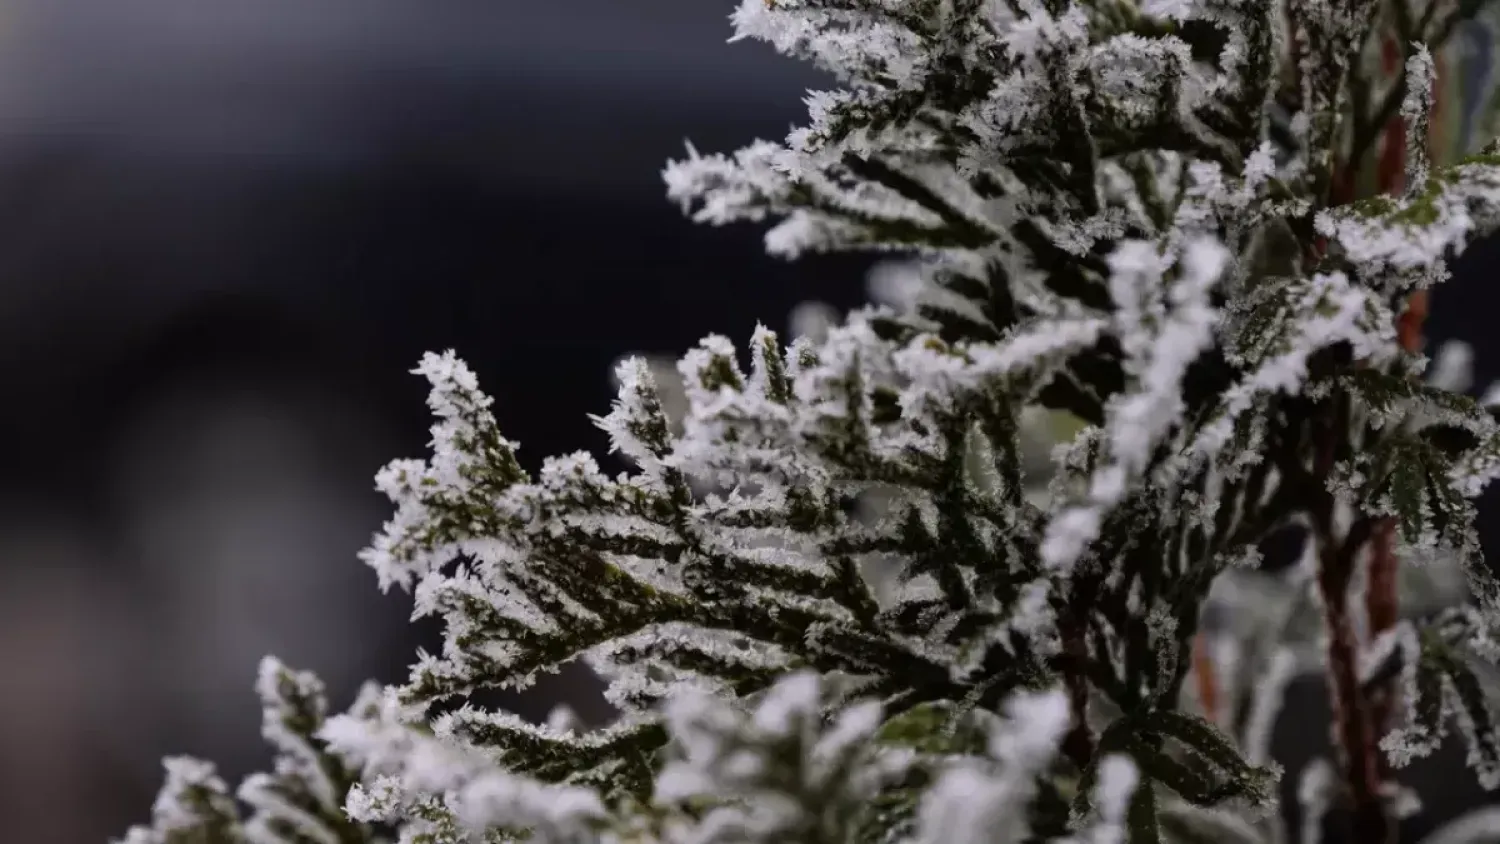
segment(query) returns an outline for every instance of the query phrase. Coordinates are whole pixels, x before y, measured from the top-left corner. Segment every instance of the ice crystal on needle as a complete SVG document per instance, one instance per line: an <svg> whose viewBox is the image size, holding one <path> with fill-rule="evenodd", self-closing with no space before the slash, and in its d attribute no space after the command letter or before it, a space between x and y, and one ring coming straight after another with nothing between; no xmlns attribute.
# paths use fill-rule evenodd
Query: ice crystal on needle
<svg viewBox="0 0 1500 844"><path fill-rule="evenodd" d="M473 373L451 352L421 360L435 422L429 459L392 462L376 480L396 511L362 556L382 585L412 591L417 616L440 619L447 637L399 686L369 690L348 713L329 717L315 679L268 662L259 683L277 767L231 795L205 764L174 759L150 825L130 832L128 844L526 841L684 844L1278 841L1274 769L1263 746L1297 656L1277 637L1309 613L1326 641L1340 755L1311 814L1344 805L1358 841L1376 841L1392 827L1397 791L1368 756L1381 740L1396 761L1424 752L1455 723L1486 786L1500 782L1500 738L1469 653L1495 657L1500 588L1479 559L1471 500L1500 470L1500 423L1465 395L1415 379L1423 363L1394 329L1407 295L1445 279L1447 260L1500 223L1500 159L1429 160L1424 143L1444 41L1475 4L1344 0L742 0L732 17L736 38L755 38L831 72L840 88L808 94L809 122L780 143L762 141L729 155L689 153L665 170L668 194L699 222L771 221L766 247L778 255L855 250L894 253L908 262L899 293L789 344L761 326L743 347L714 334L681 359L676 376L636 359L620 364L614 408L595 420L629 470L612 476L586 451L524 467ZM1240 577L1267 537L1291 524L1311 535L1265 648L1241 653L1266 678L1227 690L1250 697L1247 723L1231 724L1189 684L1211 595L1248 588ZM1387 528L1401 559L1451 557L1466 570L1473 604L1372 637L1351 602ZM532 724L474 703L475 691L518 687L580 659L602 676L619 719L595 730ZM1341 161L1362 158L1390 116L1414 128L1402 193L1350 203L1338 188ZM1365 78L1372 33L1395 20L1406 67L1392 82ZM1041 489L1030 452L1037 415L1074 420ZM1376 723L1392 676L1404 723Z"/></svg>

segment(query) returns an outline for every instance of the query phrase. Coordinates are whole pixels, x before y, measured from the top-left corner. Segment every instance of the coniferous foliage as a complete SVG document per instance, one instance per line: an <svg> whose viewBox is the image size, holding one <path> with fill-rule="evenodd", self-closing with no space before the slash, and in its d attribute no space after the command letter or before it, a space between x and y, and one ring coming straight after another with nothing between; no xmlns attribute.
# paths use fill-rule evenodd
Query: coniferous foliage
<svg viewBox="0 0 1500 844"><path fill-rule="evenodd" d="M367 692L349 713L328 718L315 680L267 662L260 685L278 766L239 789L248 817L205 763L174 759L151 825L131 831L127 844L207 842L912 842L948 844L1282 841L1274 768L1262 747L1285 666L1274 655L1253 664L1247 714L1228 725L1195 696L1195 646L1205 609L1276 531L1299 525L1309 539L1304 590L1325 647L1338 759L1304 780L1305 816L1339 815L1357 842L1388 841L1408 804L1391 771L1458 729L1480 782L1500 786L1500 735L1477 664L1500 659L1500 588L1480 559L1471 501L1500 470L1500 425L1480 402L1422 378L1427 361L1398 340L1397 324L1409 296L1447 278L1447 260L1500 224L1500 155L1428 160L1436 61L1452 32L1488 8L1462 0L742 0L734 29L828 70L843 87L809 96L810 122L786 140L670 164L668 193L700 222L773 221L767 248L788 258L815 251L896 251L919 259L921 286L900 306L859 310L820 338L786 342L760 327L744 350L712 335L679 363L686 410L674 419L646 361L622 364L616 405L597 422L634 470L611 478L587 452L547 460L537 474L524 470L472 374L452 353L426 356L416 371L431 381L432 457L391 463L377 479L397 510L363 556L383 586L413 591L417 615L441 618L447 633L441 653L421 656L405 685ZM577 659L605 678L618 721L596 730L534 725L469 701L480 689L520 686ZM1471 602L1429 616L1376 626L1360 599L1386 546L1404 566L1450 560L1466 572ZM1398 114L1406 127L1404 189L1351 202L1342 173L1368 156ZM1082 424L1056 451L1045 491L1028 478L1024 429L1038 411L1069 414ZM1369 73L1378 33L1395 31L1405 73Z"/></svg>

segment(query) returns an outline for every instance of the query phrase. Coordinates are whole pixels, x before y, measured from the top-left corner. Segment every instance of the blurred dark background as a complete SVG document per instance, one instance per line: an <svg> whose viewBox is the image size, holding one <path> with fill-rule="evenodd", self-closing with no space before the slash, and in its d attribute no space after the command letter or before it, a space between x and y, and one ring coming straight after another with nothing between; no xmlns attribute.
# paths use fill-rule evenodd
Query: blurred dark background
<svg viewBox="0 0 1500 844"><path fill-rule="evenodd" d="M679 351L710 330L746 337L758 318L780 326L793 304L809 296L852 303L861 287L860 262L787 265L762 257L756 230L695 228L664 200L659 170L689 135L705 149L730 149L758 136L779 137L803 114L799 95L815 77L757 45L726 46L730 0L422 0L14 0L0 7L0 572L0 841L33 844L101 842L148 814L163 752L205 755L235 777L264 761L251 682L264 652L321 672L341 708L366 676L397 682L416 646L405 595L382 596L355 554L389 512L372 487L373 471L390 458L425 454L424 383L408 372L423 351L456 348L481 375L503 425L533 467L547 454L606 445L585 416L608 407L611 361L626 351ZM563 693L588 700L586 681L571 677L521 707L540 715Z"/></svg>
<svg viewBox="0 0 1500 844"><path fill-rule="evenodd" d="M799 96L817 77L757 44L726 46L731 0L255 0L12 0L0 4L0 567L0 840L32 844L100 842L147 816L163 753L203 754L235 777L264 761L251 685L257 659L268 651L324 675L340 708L364 677L398 681L416 644L404 595L381 596L354 555L388 513L370 478L386 459L424 454L428 421L420 380L407 373L423 351L455 347L481 375L502 423L533 467L548 454L605 444L585 417L608 406L610 362L626 351L679 352L709 330L745 337L758 319L780 328L793 305L810 297L848 306L859 300L863 261L780 263L761 256L758 230L695 228L662 198L659 169L689 135L701 149L731 149L758 137L779 137L804 115ZM1484 318L1492 304L1482 257L1437 298L1436 336L1468 335L1476 345L1481 384L1497 373ZM588 700L587 678L571 677L517 706L538 715L560 696Z"/></svg>

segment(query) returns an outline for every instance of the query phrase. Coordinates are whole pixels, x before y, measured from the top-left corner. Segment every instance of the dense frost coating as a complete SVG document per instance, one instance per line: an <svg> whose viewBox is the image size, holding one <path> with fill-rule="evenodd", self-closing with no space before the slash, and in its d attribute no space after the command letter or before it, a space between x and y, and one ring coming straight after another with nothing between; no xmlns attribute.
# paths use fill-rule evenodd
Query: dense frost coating
<svg viewBox="0 0 1500 844"><path fill-rule="evenodd" d="M588 452L547 459L531 473L499 430L475 375L452 353L425 356L416 371L431 383L432 457L391 463L377 479L397 510L363 556L383 586L412 591L417 615L441 618L448 636L440 653L421 656L405 685L367 691L349 713L328 718L317 681L268 661L259 685L278 766L239 789L248 818L205 764L174 759L151 825L131 831L127 844L422 842L745 844L1276 841L1275 775L1263 747L1295 658L1284 649L1258 655L1245 722L1230 727L1186 684L1209 590L1278 526L1304 524L1312 537L1294 597L1316 586L1343 758L1307 782L1308 817L1352 804L1356 832L1369 842L1399 801L1362 753L1381 733L1393 762L1426 752L1455 723L1483 783L1500 784L1500 743L1470 656L1495 657L1500 590L1480 562L1470 501L1500 470L1500 424L1468 397L1419 379L1426 362L1398 345L1394 326L1408 294L1446 278L1446 260L1500 222L1500 158L1431 161L1422 142L1406 144L1406 189L1392 197L1336 200L1338 168L1365 155L1397 114L1421 137L1434 107L1435 56L1475 4L1337 0L744 0L732 16L737 37L760 39L833 73L842 88L808 95L811 122L781 143L760 142L729 156L692 154L665 171L670 196L701 222L769 221L772 253L882 249L920 262L920 289L791 345L758 327L745 348L711 335L680 361L685 411L671 419L646 361L622 363L614 409L596 420L630 471L612 476ZM1403 561L1451 555L1467 568L1474 605L1369 637L1354 612L1373 538L1389 523ZM620 718L600 729L531 724L467 701L482 688L517 687L581 658L604 678ZM1046 495L1029 487L1018 442L1025 414L1070 413L1083 428L1058 450ZM1394 27L1405 70L1388 83L1363 76L1376 27ZM1397 674L1404 724L1373 725L1368 696Z"/></svg>

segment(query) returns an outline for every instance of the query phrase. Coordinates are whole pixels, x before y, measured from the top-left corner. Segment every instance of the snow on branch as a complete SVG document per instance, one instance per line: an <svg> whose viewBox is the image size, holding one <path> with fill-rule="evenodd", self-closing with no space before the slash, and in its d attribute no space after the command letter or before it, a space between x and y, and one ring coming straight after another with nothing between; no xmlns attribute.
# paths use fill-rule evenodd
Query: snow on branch
<svg viewBox="0 0 1500 844"><path fill-rule="evenodd" d="M668 196L700 223L766 222L771 253L894 251L907 261L900 292L790 343L758 326L745 343L710 334L671 369L632 358L618 366L614 405L595 419L609 450L527 460L501 431L477 377L452 351L421 360L435 422L426 459L392 461L376 478L395 511L360 558L444 629L441 649L419 655L405 683L367 690L346 714L329 716L318 681L268 660L257 683L277 764L232 793L205 763L174 758L150 824L131 831L126 844L206 842L656 844L1150 844L1193 841L1278 842L1276 770L1266 747L1284 688L1305 665L1327 666L1335 680L1341 762L1306 778L1309 818L1334 817L1346 789L1358 840L1382 841L1402 802L1371 756L1379 740L1396 763L1432 750L1456 723L1483 785L1500 785L1500 739L1477 665L1500 661L1500 586L1479 557L1472 499L1500 472L1500 425L1483 404L1418 376L1427 363L1395 333L1405 296L1446 277L1448 259L1500 222L1500 160L1488 153L1453 162L1426 154L1447 16L1352 0L741 0L732 18L735 39L756 39L831 72L839 88L809 94L806 126L726 155L694 151L665 169ZM1466 575L1470 603L1366 642L1353 600L1380 536L1402 562L1445 560ZM480 704L485 689L517 689L577 661L595 671L619 717L602 727L531 723ZM1405 192L1347 202L1336 166L1399 115L1408 127ZM1405 75L1382 87L1364 76L1372 37L1390 19L1399 23ZM1273 538L1301 526L1303 560L1280 580L1250 567ZM1216 652L1238 620L1215 614L1232 603L1262 624L1242 650ZM1050 464L1034 455L1036 418L1069 419ZM1371 703L1399 674L1399 707ZM1245 675L1217 686L1205 672L1223 664ZM1380 95L1394 111L1380 121L1365 112Z"/></svg>

